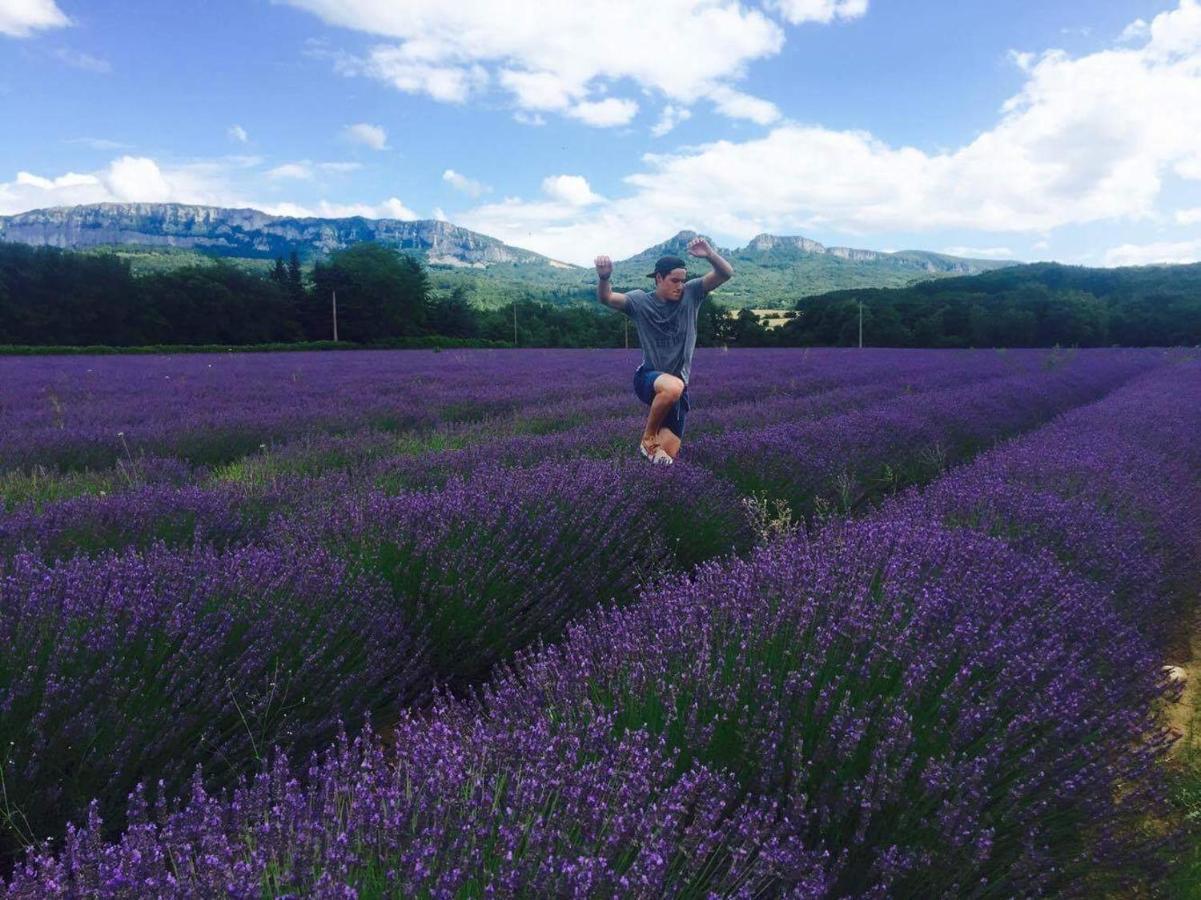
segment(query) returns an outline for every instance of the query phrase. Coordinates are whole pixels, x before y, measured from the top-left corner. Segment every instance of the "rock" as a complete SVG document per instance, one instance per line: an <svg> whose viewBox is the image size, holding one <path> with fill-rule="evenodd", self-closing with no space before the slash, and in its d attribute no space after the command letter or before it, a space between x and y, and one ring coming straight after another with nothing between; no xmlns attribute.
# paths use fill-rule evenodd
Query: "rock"
<svg viewBox="0 0 1201 900"><path fill-rule="evenodd" d="M1169 681L1176 683L1183 684L1187 682L1188 678L1188 673L1186 669L1182 667L1173 665L1164 665L1163 671Z"/></svg>

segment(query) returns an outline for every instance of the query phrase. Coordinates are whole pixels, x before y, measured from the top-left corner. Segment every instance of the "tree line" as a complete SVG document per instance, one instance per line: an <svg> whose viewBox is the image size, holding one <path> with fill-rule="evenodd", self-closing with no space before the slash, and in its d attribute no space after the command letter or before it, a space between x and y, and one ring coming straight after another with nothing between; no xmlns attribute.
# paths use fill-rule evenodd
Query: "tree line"
<svg viewBox="0 0 1201 900"><path fill-rule="evenodd" d="M278 259L265 277L221 259L135 277L128 261L112 253L83 253L0 242L0 344L42 346L246 345L330 340L333 336L333 297L337 300L338 339L366 345L438 337L545 347L637 347L637 335L625 317L598 306L590 289L578 292L575 303L547 304L530 292L507 305L483 310L473 303L469 287L461 284L443 296L433 296L429 274L419 259L373 243L362 243L334 253L305 272L296 253ZM856 345L861 321L864 346L917 347L1188 345L1201 344L1201 265L1106 270L1041 264L1006 268L974 276L922 282L907 288L842 291L800 299L794 317L778 328L767 329L749 309L734 311L713 300L703 306L698 325L698 345L773 346Z"/></svg>
<svg viewBox="0 0 1201 900"><path fill-rule="evenodd" d="M1201 264L1100 269L1041 263L999 269L977 275L920 282L906 288L842 291L806 298L797 303L799 316L765 338L767 342L793 346L854 346L858 341L861 311L864 346L919 347L1181 346L1201 344Z"/></svg>

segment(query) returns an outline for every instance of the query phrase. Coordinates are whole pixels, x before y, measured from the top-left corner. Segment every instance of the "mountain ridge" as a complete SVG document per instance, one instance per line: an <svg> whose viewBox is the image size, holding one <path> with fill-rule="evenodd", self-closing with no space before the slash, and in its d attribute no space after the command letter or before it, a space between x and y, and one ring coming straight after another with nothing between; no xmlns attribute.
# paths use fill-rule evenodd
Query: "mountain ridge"
<svg viewBox="0 0 1201 900"><path fill-rule="evenodd" d="M435 292L444 294L463 289L482 305L505 304L526 298L559 303L578 302L594 274L590 266L575 266L439 219L416 220L278 216L258 210L172 203L106 203L41 209L0 217L0 240L75 250L119 250L153 271L199 261L194 254L235 258L254 268L296 250L308 262L360 242L373 241L420 255L429 266ZM775 235L762 233L740 248L714 247L734 264L740 276L723 288L723 300L734 305L790 306L799 297L837 289L903 286L925 278L975 274L1013 264L1007 261L969 259L922 251L886 252L845 247L829 247L800 235ZM686 255L687 242L698 233L686 229L659 243L615 263L615 276L641 286L659 255Z"/></svg>

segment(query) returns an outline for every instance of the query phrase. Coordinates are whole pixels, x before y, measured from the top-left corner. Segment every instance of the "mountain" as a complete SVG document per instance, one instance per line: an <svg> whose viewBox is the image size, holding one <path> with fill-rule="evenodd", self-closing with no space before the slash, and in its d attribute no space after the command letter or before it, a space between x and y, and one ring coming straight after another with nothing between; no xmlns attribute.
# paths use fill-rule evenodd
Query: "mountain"
<svg viewBox="0 0 1201 900"><path fill-rule="evenodd" d="M481 267L503 263L539 263L553 266L555 262L539 254L509 246L498 240L439 220L402 221L393 219L341 218L301 218L274 216L255 210L157 203L103 204L37 210L10 216L0 216L0 240L73 249L118 245L127 247L191 249L211 255L253 259L271 259L297 250L306 261L366 240L421 252L429 263Z"/></svg>
<svg viewBox="0 0 1201 900"><path fill-rule="evenodd" d="M269 215L256 210L155 203L104 204L46 209L0 217L0 240L96 252L116 251L130 259L136 271L150 271L202 262L205 255L227 257L249 267L263 269L268 261L296 250L306 262L363 241L374 241L419 255L428 265L434 290L441 295L460 290L479 306L497 306L528 299L558 303L589 302L595 281L592 267L573 266L444 221L352 218L300 218ZM973 274L1014 264L995 260L968 259L921 251L891 253L843 247L828 247L804 237L760 234L742 248L716 249L735 266L736 277L721 289L721 301L737 306L792 307L800 297L844 289L903 287L924 279ZM687 258L687 243L697 233L682 230L668 240L615 263L615 285L618 289L649 286L646 276L661 255L673 254ZM707 264L698 259L692 269L707 272Z"/></svg>
<svg viewBox="0 0 1201 900"><path fill-rule="evenodd" d="M745 247L732 249L714 248L734 266L737 276L721 288L722 301L738 306L767 307L792 306L798 298L837 290L894 287L903 287L926 279L977 274L1016 264L1008 261L969 259L922 251L883 252L843 247L828 247L804 237L761 234L752 239ZM707 272L707 263L687 257L687 243L698 234L688 230L615 265L615 285L647 286L646 274L661 255L678 255L690 262L689 271Z"/></svg>

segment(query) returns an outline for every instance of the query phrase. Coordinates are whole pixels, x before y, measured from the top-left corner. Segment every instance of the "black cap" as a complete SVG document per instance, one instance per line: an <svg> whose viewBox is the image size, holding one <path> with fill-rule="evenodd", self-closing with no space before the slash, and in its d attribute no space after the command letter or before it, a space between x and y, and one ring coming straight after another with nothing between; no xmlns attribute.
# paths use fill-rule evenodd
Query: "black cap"
<svg viewBox="0 0 1201 900"><path fill-rule="evenodd" d="M658 275L666 276L676 269L687 268L685 261L677 256L664 256L659 259L656 264L653 272L649 273L647 277L654 277Z"/></svg>

